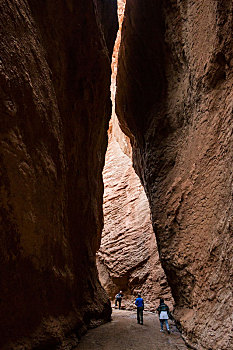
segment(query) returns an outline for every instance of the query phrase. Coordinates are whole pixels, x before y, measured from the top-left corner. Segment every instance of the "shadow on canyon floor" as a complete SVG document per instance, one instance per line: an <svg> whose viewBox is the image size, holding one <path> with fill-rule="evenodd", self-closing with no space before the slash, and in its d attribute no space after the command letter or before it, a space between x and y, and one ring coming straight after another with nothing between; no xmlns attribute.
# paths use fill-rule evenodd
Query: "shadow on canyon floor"
<svg viewBox="0 0 233 350"><path fill-rule="evenodd" d="M137 325L136 315L136 311L113 310L112 321L97 328L89 331L87 333L82 339L76 350L114 350L118 349L125 350L159 350L163 349L172 350L183 350L188 349L184 343L179 332L177 330L175 325L170 323L171 333L169 336L165 330L162 334L160 331L160 327L158 318L156 314L148 312L144 312L144 325Z"/></svg>

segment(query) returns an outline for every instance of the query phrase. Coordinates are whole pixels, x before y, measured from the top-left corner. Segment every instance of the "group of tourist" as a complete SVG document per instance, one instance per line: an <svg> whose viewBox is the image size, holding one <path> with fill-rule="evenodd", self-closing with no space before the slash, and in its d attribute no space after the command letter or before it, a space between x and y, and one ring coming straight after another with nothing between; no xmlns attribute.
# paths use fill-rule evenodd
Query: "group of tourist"
<svg viewBox="0 0 233 350"><path fill-rule="evenodd" d="M165 322L168 334L170 334L170 330L168 320L170 316L171 318L169 308L165 303L163 298L160 298L160 304L157 309L157 311L159 316L161 329L159 330L162 332L164 331L163 327ZM138 296L135 301L135 304L137 308L137 323L143 325L143 317L144 303L143 298L142 298L140 293L138 293ZM119 306L119 309L121 309L121 303L123 296L123 294L121 290L115 297L115 307Z"/></svg>

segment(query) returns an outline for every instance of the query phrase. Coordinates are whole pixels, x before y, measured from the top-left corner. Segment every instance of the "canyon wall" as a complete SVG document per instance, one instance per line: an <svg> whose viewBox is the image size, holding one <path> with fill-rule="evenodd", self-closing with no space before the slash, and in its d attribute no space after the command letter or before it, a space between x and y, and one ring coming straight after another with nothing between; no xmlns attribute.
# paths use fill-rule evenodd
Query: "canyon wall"
<svg viewBox="0 0 233 350"><path fill-rule="evenodd" d="M168 280L176 306L176 317L180 324L186 341L195 349L223 350L232 348L232 311L233 240L232 203L233 109L232 10L232 1L197 0L169 1L149 0L143 3L138 0L128 0L123 24L117 81L116 111L120 120L121 127L130 138L133 149L133 161L135 169L143 184L149 200L153 226L156 236L162 264Z"/></svg>
<svg viewBox="0 0 233 350"><path fill-rule="evenodd" d="M97 255L97 264L100 280L110 298L115 302L115 294L122 290L124 295L122 305L126 308L132 309L138 292L141 292L144 299L146 310L155 311L159 303L159 297L164 297L168 303L172 306L172 299L165 275L160 263L154 234L150 218L150 213L148 201L146 195L138 177L132 167L131 150L128 138L121 132L115 115L113 116L109 131L109 141L103 174L104 186L104 200L103 204L104 220L104 228L102 234L101 245Z"/></svg>
<svg viewBox="0 0 233 350"><path fill-rule="evenodd" d="M0 344L1 349L47 349L70 348L77 343L77 338L87 327L110 319L111 311L109 300L99 283L95 262L95 253L98 248L103 224L102 208L103 194L102 172L107 142L107 131L111 110L110 92L111 56L117 29L116 1L65 0L49 1L40 0L10 1L0 3L1 38L0 43L0 116L1 120L0 141L0 201L1 205L0 238L0 327L1 331Z"/></svg>

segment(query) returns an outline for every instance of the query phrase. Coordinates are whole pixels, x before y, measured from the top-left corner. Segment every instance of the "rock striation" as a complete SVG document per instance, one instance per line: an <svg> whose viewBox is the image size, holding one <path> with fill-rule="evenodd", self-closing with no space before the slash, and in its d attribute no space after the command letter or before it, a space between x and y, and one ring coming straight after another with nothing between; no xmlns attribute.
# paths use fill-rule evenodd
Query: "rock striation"
<svg viewBox="0 0 233 350"><path fill-rule="evenodd" d="M87 327L110 319L111 311L109 300L99 283L94 254L98 248L103 224L102 207L103 193L102 172L107 144L107 131L111 108L110 93L109 89L111 72L110 62L117 29L116 1L81 0L75 1L20 0L1 2L0 7L0 87L0 116L1 120L0 141L0 260L0 327L1 331L0 344L1 349L47 349L70 348L77 342L77 338ZM71 338L65 341L67 334Z"/></svg>
<svg viewBox="0 0 233 350"><path fill-rule="evenodd" d="M145 310L155 311L158 300L161 296L165 297L168 303L172 304L172 300L164 272L161 266L154 234L150 218L150 211L148 201L146 195L138 177L132 167L131 150L128 138L120 131L116 117L113 116L109 131L109 141L103 174L104 188L105 186L103 207L104 215L104 227L101 240L101 245L97 255L97 264L100 280L110 298L114 301L115 294L122 290L124 295L123 304L125 308L133 308L135 297L139 291L142 293L145 303Z"/></svg>
<svg viewBox="0 0 233 350"><path fill-rule="evenodd" d="M233 117L233 82L232 1L217 2L212 0L204 1L148 1L143 3L138 0L128 0L123 24L117 81L116 111L122 128L130 138L133 148L133 161L135 169L143 184L150 204L153 228L156 234L160 256L176 305L176 316L181 325L184 337L193 348L219 350L229 349L233 347L231 328L233 307L232 303L233 215L232 195Z"/></svg>

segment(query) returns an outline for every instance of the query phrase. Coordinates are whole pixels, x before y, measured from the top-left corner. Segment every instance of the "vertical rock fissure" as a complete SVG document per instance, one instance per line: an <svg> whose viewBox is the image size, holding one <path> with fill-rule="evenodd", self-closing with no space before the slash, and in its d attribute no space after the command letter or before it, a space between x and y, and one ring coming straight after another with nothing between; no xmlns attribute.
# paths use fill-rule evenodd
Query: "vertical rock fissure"
<svg viewBox="0 0 233 350"><path fill-rule="evenodd" d="M112 77L111 82L112 116L110 123L108 134L109 141L106 156L103 174L104 186L105 187L103 208L104 214L104 228L102 234L101 246L97 254L97 265L101 282L108 294L110 299L114 299L115 294L121 290L123 291L125 296L123 305L127 308L132 307L132 300L137 292L142 292L145 300L145 305L148 310L155 310L156 300L160 295L164 297L172 304L172 299L165 275L160 263L155 237L150 218L150 211L148 201L146 195L138 177L133 168L132 161L132 151L129 138L123 133L119 126L118 120L115 111L115 102L117 67L122 25L126 0L118 0L119 29L112 57Z"/></svg>

